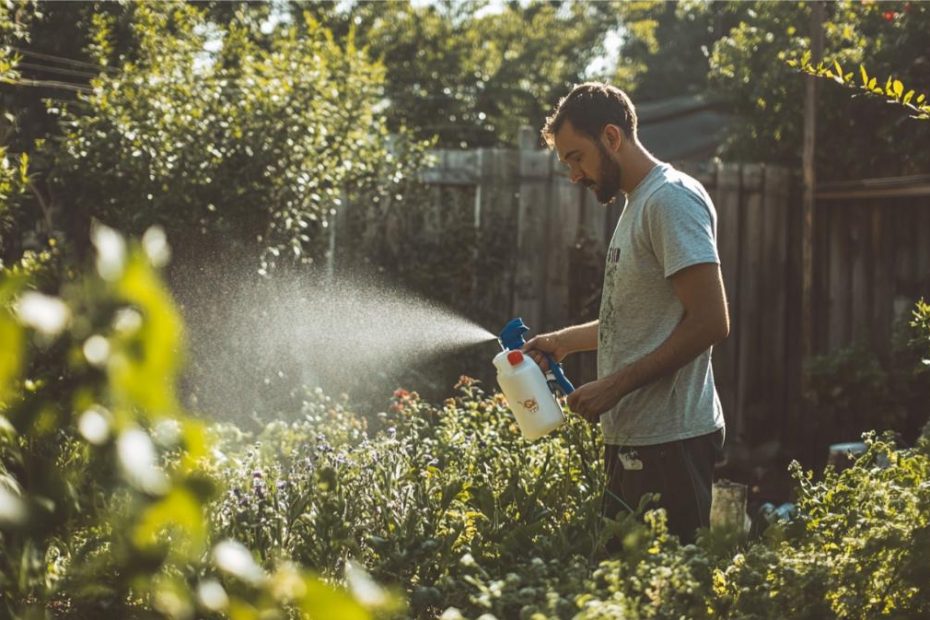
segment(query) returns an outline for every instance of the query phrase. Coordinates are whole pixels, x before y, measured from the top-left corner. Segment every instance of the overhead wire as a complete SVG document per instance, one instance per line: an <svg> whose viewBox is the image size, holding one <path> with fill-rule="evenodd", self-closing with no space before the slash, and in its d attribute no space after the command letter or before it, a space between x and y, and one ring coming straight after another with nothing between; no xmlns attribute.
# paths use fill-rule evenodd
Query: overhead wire
<svg viewBox="0 0 930 620"><path fill-rule="evenodd" d="M92 69L96 71L118 72L118 70L112 67L92 63L46 53L42 53L14 46L7 46L11 49L24 55L34 57L39 59L51 61L78 67L84 67Z"/></svg>
<svg viewBox="0 0 930 620"><path fill-rule="evenodd" d="M27 62L20 62L15 66L18 68L25 68L34 70L73 76L91 78L96 77L99 73L93 73L44 65Z"/></svg>
<svg viewBox="0 0 930 620"><path fill-rule="evenodd" d="M53 88L62 89L85 94L90 94L94 92L91 88L84 86L56 80L37 80L25 78L19 78L14 80L5 80L0 83L10 84L16 86L22 86L46 88Z"/></svg>

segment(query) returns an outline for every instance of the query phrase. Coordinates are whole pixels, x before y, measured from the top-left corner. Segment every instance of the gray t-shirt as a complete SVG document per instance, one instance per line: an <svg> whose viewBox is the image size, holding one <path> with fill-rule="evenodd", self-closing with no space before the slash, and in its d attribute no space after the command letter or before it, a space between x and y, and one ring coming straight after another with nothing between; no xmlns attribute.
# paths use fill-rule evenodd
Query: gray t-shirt
<svg viewBox="0 0 930 620"><path fill-rule="evenodd" d="M683 307L674 292L669 277L683 268L702 263L719 263L716 241L716 213L710 197L698 181L666 164L659 164L648 173L632 192L618 222L608 249L598 333L598 377L604 377L654 351L665 341L682 319ZM602 415L600 420L606 444L632 446L657 444L704 435L724 427L723 411L714 384L710 349L677 371L645 385L622 398L616 406Z"/></svg>

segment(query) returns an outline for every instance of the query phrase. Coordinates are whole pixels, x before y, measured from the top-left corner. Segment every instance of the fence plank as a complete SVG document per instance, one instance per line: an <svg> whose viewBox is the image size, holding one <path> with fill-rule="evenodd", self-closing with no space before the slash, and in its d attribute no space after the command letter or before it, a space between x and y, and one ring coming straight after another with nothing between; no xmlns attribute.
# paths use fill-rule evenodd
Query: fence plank
<svg viewBox="0 0 930 620"><path fill-rule="evenodd" d="M721 164L716 174L717 186L711 189L718 216L718 249L720 256L722 274L731 314L731 332L729 337L715 348L713 355L715 379L728 427L731 438L739 439L741 430L741 416L737 402L739 341L741 337L741 321L738 315L740 288L741 211L740 206L740 177L739 166L734 164Z"/></svg>
<svg viewBox="0 0 930 620"><path fill-rule="evenodd" d="M764 255L767 265L763 280L765 288L765 305L768 309L763 338L763 350L768 352L770 380L762 381L766 392L765 399L769 401L777 414L781 416L787 407L785 383L787 374L786 359L787 338L788 254L787 245L789 176L784 168L765 167L763 177L765 230L766 245Z"/></svg>
<svg viewBox="0 0 930 620"><path fill-rule="evenodd" d="M828 323L829 335L829 350L834 350L848 343L849 339L849 308L851 287L849 275L850 271L848 221L848 213L831 205L830 211L829 230L830 271L829 278L829 315L830 319Z"/></svg>
<svg viewBox="0 0 930 620"><path fill-rule="evenodd" d="M514 289L514 316L522 316L526 324L537 331L543 320L543 288L546 282L546 262L539 259L545 248L546 232L547 201L551 198L549 175L551 171L551 158L547 151L520 151L520 176L518 226L518 251Z"/></svg>
<svg viewBox="0 0 930 620"><path fill-rule="evenodd" d="M915 284L922 294L926 294L929 286L930 288L930 208L916 208L918 214L917 223L915 227L915 240L914 245L918 255L916 261L917 276Z"/></svg>
<svg viewBox="0 0 930 620"><path fill-rule="evenodd" d="M740 326L739 357L739 380L737 393L738 405L744 426L750 418L758 420L761 408L768 405L758 399L757 393L760 383L760 334L763 327L760 320L761 296L760 268L762 263L763 232L762 198L758 188L760 184L760 171L758 166L747 165L742 168L742 183L744 202L742 207L743 223L743 250L741 258L741 274L747 274L741 278L738 313ZM746 188L755 188L752 192Z"/></svg>
<svg viewBox="0 0 930 620"><path fill-rule="evenodd" d="M893 281L894 247L893 228L889 225L889 218L885 216L879 205L873 200L871 205L871 220L872 254L874 261L872 281L875 292L872 299L872 334L871 345L874 351L887 352L887 344L891 335L891 325L893 318Z"/></svg>
<svg viewBox="0 0 930 620"><path fill-rule="evenodd" d="M868 251L869 247L867 229L867 207L860 203L853 208L849 213L851 273L850 317L851 321L850 332L850 343L857 343L866 342L868 338L868 311L871 306L870 300L871 290L868 286L867 266L871 263Z"/></svg>

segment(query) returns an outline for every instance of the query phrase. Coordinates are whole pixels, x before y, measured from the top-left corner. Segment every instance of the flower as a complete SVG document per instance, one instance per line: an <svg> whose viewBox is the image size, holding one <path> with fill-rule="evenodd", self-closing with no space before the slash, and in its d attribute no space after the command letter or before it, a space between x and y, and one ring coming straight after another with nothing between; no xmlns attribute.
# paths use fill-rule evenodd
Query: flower
<svg viewBox="0 0 930 620"><path fill-rule="evenodd" d="M460 375L458 381L453 388L460 389L466 387L470 387L479 381L477 379L470 377L466 375Z"/></svg>

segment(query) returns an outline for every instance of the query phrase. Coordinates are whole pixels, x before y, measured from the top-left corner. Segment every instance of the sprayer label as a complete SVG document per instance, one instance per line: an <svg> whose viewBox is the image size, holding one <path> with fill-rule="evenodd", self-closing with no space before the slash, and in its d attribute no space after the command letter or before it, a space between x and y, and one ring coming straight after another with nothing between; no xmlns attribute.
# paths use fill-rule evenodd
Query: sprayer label
<svg viewBox="0 0 930 620"><path fill-rule="evenodd" d="M531 413L537 413L539 410L539 405L536 399L532 398L521 402L522 406L526 409Z"/></svg>
<svg viewBox="0 0 930 620"><path fill-rule="evenodd" d="M622 448L618 450L618 457L625 471L638 471L643 469L643 462L638 458L638 454L634 449L626 448Z"/></svg>

